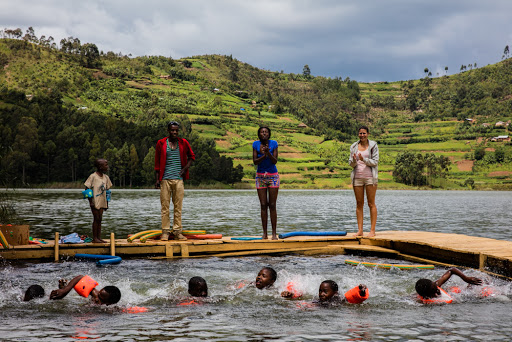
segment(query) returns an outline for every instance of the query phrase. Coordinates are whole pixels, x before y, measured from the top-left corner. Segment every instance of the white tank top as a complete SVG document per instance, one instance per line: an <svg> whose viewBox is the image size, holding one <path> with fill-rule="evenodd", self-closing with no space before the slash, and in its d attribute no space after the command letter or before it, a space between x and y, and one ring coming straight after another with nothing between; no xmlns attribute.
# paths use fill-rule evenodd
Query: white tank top
<svg viewBox="0 0 512 342"><path fill-rule="evenodd" d="M367 166L364 162L357 158L357 165L355 169L355 178L360 179L366 179L371 178L373 177L371 167ZM360 153L363 157L364 158L369 158L370 156L369 149L367 149L363 151L358 151L358 155Z"/></svg>

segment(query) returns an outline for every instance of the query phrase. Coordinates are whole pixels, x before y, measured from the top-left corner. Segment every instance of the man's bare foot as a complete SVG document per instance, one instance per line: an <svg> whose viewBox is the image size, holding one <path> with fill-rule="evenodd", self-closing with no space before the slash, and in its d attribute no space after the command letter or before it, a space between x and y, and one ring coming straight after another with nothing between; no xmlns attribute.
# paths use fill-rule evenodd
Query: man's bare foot
<svg viewBox="0 0 512 342"><path fill-rule="evenodd" d="M273 235L272 238L272 240L278 240L278 237L275 235Z"/></svg>
<svg viewBox="0 0 512 342"><path fill-rule="evenodd" d="M362 237L363 236L363 232L359 232L353 235L356 237Z"/></svg>
<svg viewBox="0 0 512 342"><path fill-rule="evenodd" d="M92 243L106 243L106 241L98 238L94 238L92 241Z"/></svg>
<svg viewBox="0 0 512 342"><path fill-rule="evenodd" d="M266 235L262 235L262 239L264 240L268 239L268 236Z"/></svg>
<svg viewBox="0 0 512 342"><path fill-rule="evenodd" d="M59 282L59 289L61 289L65 287L68 283L68 280L66 279L60 279Z"/></svg>
<svg viewBox="0 0 512 342"><path fill-rule="evenodd" d="M368 235L368 237L375 237L376 233L375 235L375 232L370 232Z"/></svg>

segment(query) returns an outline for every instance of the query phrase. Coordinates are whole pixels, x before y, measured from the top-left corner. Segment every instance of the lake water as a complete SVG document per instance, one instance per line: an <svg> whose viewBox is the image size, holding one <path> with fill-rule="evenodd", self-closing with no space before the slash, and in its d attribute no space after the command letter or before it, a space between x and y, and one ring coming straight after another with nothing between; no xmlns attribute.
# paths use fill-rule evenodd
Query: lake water
<svg viewBox="0 0 512 342"><path fill-rule="evenodd" d="M124 260L121 264L98 268L93 263L69 261L60 263L0 262L0 341L43 341L89 339L108 341L267 341L463 341L467 340L508 341L512 339L511 308L512 289L509 282L493 278L475 270L466 270L465 274L482 278L493 288L495 296L481 298L479 287L469 288L455 275L446 285L459 285L464 290L455 296L455 304L427 306L418 304L414 299L414 284L418 278L438 279L446 270L437 266L435 270L380 270L345 265L345 258L381 262L394 262L389 259L345 255L315 257L291 256L156 260L136 259ZM420 230L456 233L511 240L510 232L512 192L398 191L377 191L377 204L379 211L377 233L381 230ZM186 191L183 214L184 229L206 229L208 233L221 233L225 235L259 235L261 231L258 200L255 191L210 191ZM280 191L278 202L278 233L302 230L337 230L356 231L354 195L351 191L290 191ZM90 235L92 216L79 190L18 190L12 195L16 200L18 213L31 224L31 235L42 238L52 238L55 231L65 234L73 232ZM142 230L159 228L159 192L152 190L114 190L110 209L104 214L103 237L114 231L119 239ZM47 293L56 288L58 279L74 277L79 274L88 274L100 283L100 287L111 284L120 287L122 299L115 307L95 306L73 292L61 301L37 300L25 303L20 298L27 287L35 283L42 285ZM343 305L329 309L310 305L318 294L318 285L325 279L336 280L342 293L361 282L368 286L371 297L362 305ZM178 305L187 299L187 282L191 276L203 276L209 284L209 298L199 305ZM253 282L260 268L267 265L274 267L279 274L274 289L258 290L250 285L240 288L236 286L240 281ZM292 280L306 293L303 300L285 300L278 295ZM149 312L135 314L126 313L122 310L133 306L145 306ZM370 218L365 208L365 233Z"/></svg>

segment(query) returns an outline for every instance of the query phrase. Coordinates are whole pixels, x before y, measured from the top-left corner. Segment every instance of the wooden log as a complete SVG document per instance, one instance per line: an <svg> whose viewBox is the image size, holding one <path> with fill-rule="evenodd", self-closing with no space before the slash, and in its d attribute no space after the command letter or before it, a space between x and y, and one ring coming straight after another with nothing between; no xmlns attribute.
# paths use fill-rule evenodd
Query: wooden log
<svg viewBox="0 0 512 342"><path fill-rule="evenodd" d="M59 261L59 233L57 232L55 232L54 253L54 261L57 262Z"/></svg>
<svg viewBox="0 0 512 342"><path fill-rule="evenodd" d="M110 254L111 256L115 256L115 234L112 232L110 235Z"/></svg>

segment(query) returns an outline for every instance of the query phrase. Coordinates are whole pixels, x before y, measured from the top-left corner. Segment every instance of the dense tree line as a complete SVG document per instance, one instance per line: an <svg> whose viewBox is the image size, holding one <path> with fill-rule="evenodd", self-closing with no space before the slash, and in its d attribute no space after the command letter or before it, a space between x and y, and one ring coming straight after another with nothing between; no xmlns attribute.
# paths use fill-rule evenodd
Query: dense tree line
<svg viewBox="0 0 512 342"><path fill-rule="evenodd" d="M434 180L440 178L445 178L448 174L451 163L448 157L441 155L437 156L432 153L423 154L406 151L398 154L396 158L395 165L393 172L393 179L397 182L409 185L420 186L425 185L434 186Z"/></svg>
<svg viewBox="0 0 512 342"><path fill-rule="evenodd" d="M111 179L116 186L144 186L154 183L154 146L157 140L167 135L166 122L162 121L152 125L139 125L119 119L89 112L84 112L71 107L64 106L60 98L51 93L47 95L35 95L29 100L25 93L0 87L0 182L4 185L31 185L53 182L82 182L93 170L93 160L102 157L109 159ZM242 167L233 168L232 158L221 157L215 149L214 141L202 138L192 131L189 119L185 116L178 118L183 128L181 135L189 140L197 156L197 161L191 168L191 181L195 183L217 181L231 184L240 181L243 175Z"/></svg>

